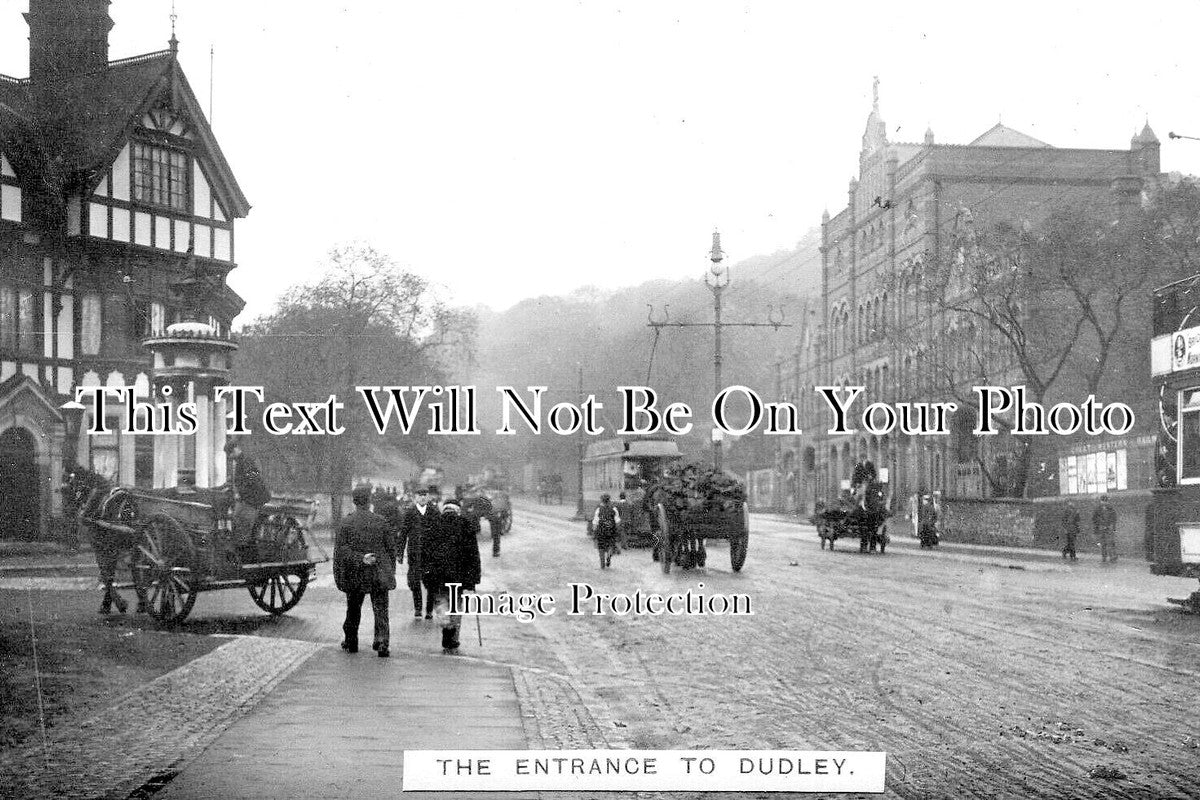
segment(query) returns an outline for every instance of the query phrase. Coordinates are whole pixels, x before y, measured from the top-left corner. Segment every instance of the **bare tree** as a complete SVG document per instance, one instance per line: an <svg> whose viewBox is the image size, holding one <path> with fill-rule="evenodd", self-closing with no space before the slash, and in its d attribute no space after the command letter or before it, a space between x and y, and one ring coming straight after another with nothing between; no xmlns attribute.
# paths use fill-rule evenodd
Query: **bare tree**
<svg viewBox="0 0 1200 800"><path fill-rule="evenodd" d="M269 400L318 402L332 394L345 404L343 435L264 437L265 463L277 463L286 479L330 492L334 520L340 519L343 493L348 490L357 461L380 448L393 448L419 461L429 456L433 443L418 433L400 439L378 437L354 388L360 384L425 384L442 382L446 375L445 358L469 359L475 340L475 319L470 312L450 306L433 291L426 280L397 266L389 257L366 244L352 244L332 249L323 275L314 282L293 287L284 294L273 313L255 322L244 334L243 352L237 364L240 381L264 386Z"/></svg>
<svg viewBox="0 0 1200 800"><path fill-rule="evenodd" d="M1114 367L1134 354L1125 345L1134 339L1145 343L1149 322L1145 297L1166 272L1155 257L1157 236L1154 216L1133 208L1117 220L1078 209L1062 209L1037 226L1003 224L977 232L967 211L961 212L945 253L923 253L886 280L892 295L910 304L895 335L902 349L911 353L923 379L911 382L931 393L949 394L963 409L975 407L974 385L1002 383L1024 385L1029 401L1045 404L1082 391L1076 402L1105 388L1141 393L1137 380ZM1031 453L1029 437L1017 436L989 445L990 453L972 436L973 458L995 494L1026 494ZM996 419L996 426L1006 434L1013 428L1009 421ZM995 457L1007 447L1004 459Z"/></svg>

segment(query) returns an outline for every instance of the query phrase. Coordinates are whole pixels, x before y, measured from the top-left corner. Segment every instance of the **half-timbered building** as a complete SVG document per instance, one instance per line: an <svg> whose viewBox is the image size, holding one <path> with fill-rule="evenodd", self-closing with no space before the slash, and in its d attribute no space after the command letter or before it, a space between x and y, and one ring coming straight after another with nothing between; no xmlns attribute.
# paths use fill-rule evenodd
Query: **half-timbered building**
<svg viewBox="0 0 1200 800"><path fill-rule="evenodd" d="M244 303L225 283L236 262L235 222L250 209L179 64L174 33L166 50L109 61L109 0L29 0L29 77L0 76L0 508L8 509L1 537L45 537L62 506L58 490L63 472L76 462L127 484L156 485L153 437L121 434L88 437L86 413L72 402L78 386L136 386L140 395L149 395L151 360L141 342L188 318L206 324L223 337Z"/></svg>

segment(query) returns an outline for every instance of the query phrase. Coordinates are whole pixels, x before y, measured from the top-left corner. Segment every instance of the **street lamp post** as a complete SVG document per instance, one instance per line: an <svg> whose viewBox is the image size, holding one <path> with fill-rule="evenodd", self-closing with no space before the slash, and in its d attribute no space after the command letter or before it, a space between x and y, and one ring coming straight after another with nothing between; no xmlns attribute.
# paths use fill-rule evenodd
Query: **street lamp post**
<svg viewBox="0 0 1200 800"><path fill-rule="evenodd" d="M714 399L722 392L722 329L726 327L771 327L777 332L781 327L793 327L783 322L782 306L777 319L773 310L768 309L768 321L760 323L722 322L721 293L730 284L730 271L721 264L726 255L721 249L719 232L714 231L709 256L712 265L705 277L705 282L714 297L714 323L670 322L665 308L662 320L656 320L652 304L647 324L658 331L665 327L712 327L714 331ZM714 470L722 470L722 443L719 430L714 428L712 434ZM647 370L647 384L651 372Z"/></svg>
<svg viewBox="0 0 1200 800"><path fill-rule="evenodd" d="M705 277L705 283L713 294L714 302L714 401L722 390L722 342L721 293L730 283L730 273L721 265L725 255L720 246L720 233L714 230L712 246L709 256L712 265ZM712 438L714 470L719 473L722 469L722 439L718 430L714 429Z"/></svg>

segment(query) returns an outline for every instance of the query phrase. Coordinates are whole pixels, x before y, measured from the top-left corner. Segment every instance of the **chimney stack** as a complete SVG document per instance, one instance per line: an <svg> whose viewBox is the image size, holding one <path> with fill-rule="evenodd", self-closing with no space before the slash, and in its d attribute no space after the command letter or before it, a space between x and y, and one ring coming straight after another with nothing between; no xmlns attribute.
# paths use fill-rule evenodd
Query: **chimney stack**
<svg viewBox="0 0 1200 800"><path fill-rule="evenodd" d="M30 10L24 15L30 30L30 77L34 87L45 87L49 84L80 75L102 71L108 64L108 34L114 24L108 13L109 0L30 0Z"/></svg>

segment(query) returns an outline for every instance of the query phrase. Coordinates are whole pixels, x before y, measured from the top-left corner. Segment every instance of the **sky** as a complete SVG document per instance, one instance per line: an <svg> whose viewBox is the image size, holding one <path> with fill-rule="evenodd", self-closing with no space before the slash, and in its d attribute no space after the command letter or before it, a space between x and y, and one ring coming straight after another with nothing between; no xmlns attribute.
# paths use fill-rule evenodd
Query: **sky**
<svg viewBox="0 0 1200 800"><path fill-rule="evenodd" d="M274 0L175 0L181 63L197 96L211 113L213 129L253 209L236 227L237 263L229 282L248 302L239 324L268 311L286 287L319 275L323 257L334 245L363 240L435 283L456 304L504 309L526 297L566 293L585 284L614 289L656 278L701 278L715 228L731 261L791 248L822 216L844 207L878 75L881 111L892 141L920 141L929 126L940 143L967 143L999 121L1058 147L1128 148L1130 138L1148 120L1162 141L1163 170L1200 174L1200 141L1168 140L1168 130L1200 137L1199 3L1013 2L998 4L860 2L815 8L796 2L565 2L349 0L303 3ZM110 59L165 49L172 25L170 0L113 0ZM27 0L0 0L0 74L28 75Z"/></svg>

